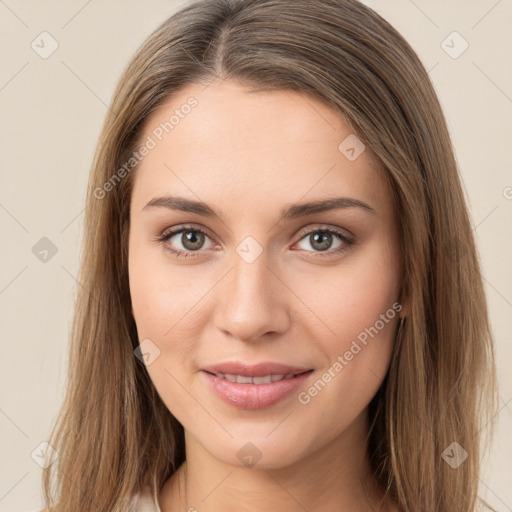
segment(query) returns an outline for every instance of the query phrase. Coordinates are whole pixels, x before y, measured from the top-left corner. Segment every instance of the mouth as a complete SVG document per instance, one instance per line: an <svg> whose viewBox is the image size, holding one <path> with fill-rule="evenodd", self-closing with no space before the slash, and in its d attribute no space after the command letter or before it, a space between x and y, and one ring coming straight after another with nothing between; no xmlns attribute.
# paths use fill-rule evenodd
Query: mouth
<svg viewBox="0 0 512 512"><path fill-rule="evenodd" d="M263 363L256 365L248 365L236 362L228 362L201 369L203 374L210 389L217 398L230 405L242 409L264 409L276 404L298 390L313 372L313 369L295 367L274 363Z"/></svg>
<svg viewBox="0 0 512 512"><path fill-rule="evenodd" d="M224 379L234 383L243 384L254 384L259 385L264 384L268 384L281 381L282 380L292 379L298 376L313 370L307 370L298 373L278 374L270 374L262 376L255 376L253 377L245 375L227 374L207 372L221 379Z"/></svg>

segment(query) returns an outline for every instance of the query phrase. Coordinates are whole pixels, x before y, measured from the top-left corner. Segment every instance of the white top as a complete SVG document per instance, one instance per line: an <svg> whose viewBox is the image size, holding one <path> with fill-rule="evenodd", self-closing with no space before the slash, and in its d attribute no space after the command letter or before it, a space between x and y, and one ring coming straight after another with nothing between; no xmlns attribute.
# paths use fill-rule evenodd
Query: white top
<svg viewBox="0 0 512 512"><path fill-rule="evenodd" d="M131 505L131 509L136 512L162 512L158 504L158 499L157 495L152 496L150 487L146 487L143 493L134 495L132 499ZM41 508L36 510L26 511L28 512L41 512Z"/></svg>
<svg viewBox="0 0 512 512"><path fill-rule="evenodd" d="M158 504L158 498L156 494L152 496L150 487L146 487L142 494L138 494L133 497L132 505L134 506L133 510L137 512L162 512Z"/></svg>

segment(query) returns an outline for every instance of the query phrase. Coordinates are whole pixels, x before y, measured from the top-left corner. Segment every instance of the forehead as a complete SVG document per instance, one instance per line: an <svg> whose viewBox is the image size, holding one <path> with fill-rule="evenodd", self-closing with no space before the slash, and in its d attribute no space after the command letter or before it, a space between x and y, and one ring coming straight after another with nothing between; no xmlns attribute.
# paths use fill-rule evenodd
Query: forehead
<svg viewBox="0 0 512 512"><path fill-rule="evenodd" d="M242 195L248 200L283 203L283 196L292 201L347 193L385 210L389 195L377 162L368 147L357 156L363 147L340 115L323 104L309 97L293 91L285 90L251 92L250 88L238 83L217 80L209 85L194 84L181 89L149 116L145 123L142 142L152 139L154 146L139 164L136 173L132 200L137 203L158 194L180 192L189 196L194 194L204 199L214 197L217 202L229 202Z"/></svg>

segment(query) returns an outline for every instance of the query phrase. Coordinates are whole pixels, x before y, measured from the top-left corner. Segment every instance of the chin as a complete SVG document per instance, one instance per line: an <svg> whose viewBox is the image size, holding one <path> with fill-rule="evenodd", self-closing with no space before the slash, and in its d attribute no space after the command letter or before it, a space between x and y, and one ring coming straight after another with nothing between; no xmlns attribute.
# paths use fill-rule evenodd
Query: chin
<svg viewBox="0 0 512 512"><path fill-rule="evenodd" d="M304 436L299 431L293 432L282 430L279 434L275 432L269 435L270 429L255 430L249 433L245 428L245 434L226 439L224 435L222 440L215 439L206 432L203 438L195 438L212 457L228 465L240 468L257 469L277 469L289 466L297 462L307 455L307 451Z"/></svg>

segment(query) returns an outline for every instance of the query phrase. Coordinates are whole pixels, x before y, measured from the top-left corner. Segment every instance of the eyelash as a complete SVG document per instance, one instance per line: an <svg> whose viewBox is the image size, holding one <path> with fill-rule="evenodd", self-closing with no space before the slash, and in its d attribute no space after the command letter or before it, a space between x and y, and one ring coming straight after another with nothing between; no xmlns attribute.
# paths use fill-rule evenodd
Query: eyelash
<svg viewBox="0 0 512 512"><path fill-rule="evenodd" d="M197 257L196 254L201 252L201 250L195 251L185 251L174 249L165 243L173 236L185 232L189 232L200 233L210 238L208 234L204 230L191 226L182 226L180 227L165 231L155 239L163 244L164 248L175 256L179 258ZM322 251L305 251L317 254L313 257L328 257L334 254L339 254L348 249L351 245L355 243L353 239L349 237L342 232L332 228L317 228L300 234L302 235L299 241L314 233L320 232L335 235L343 242L342 246L334 250Z"/></svg>

